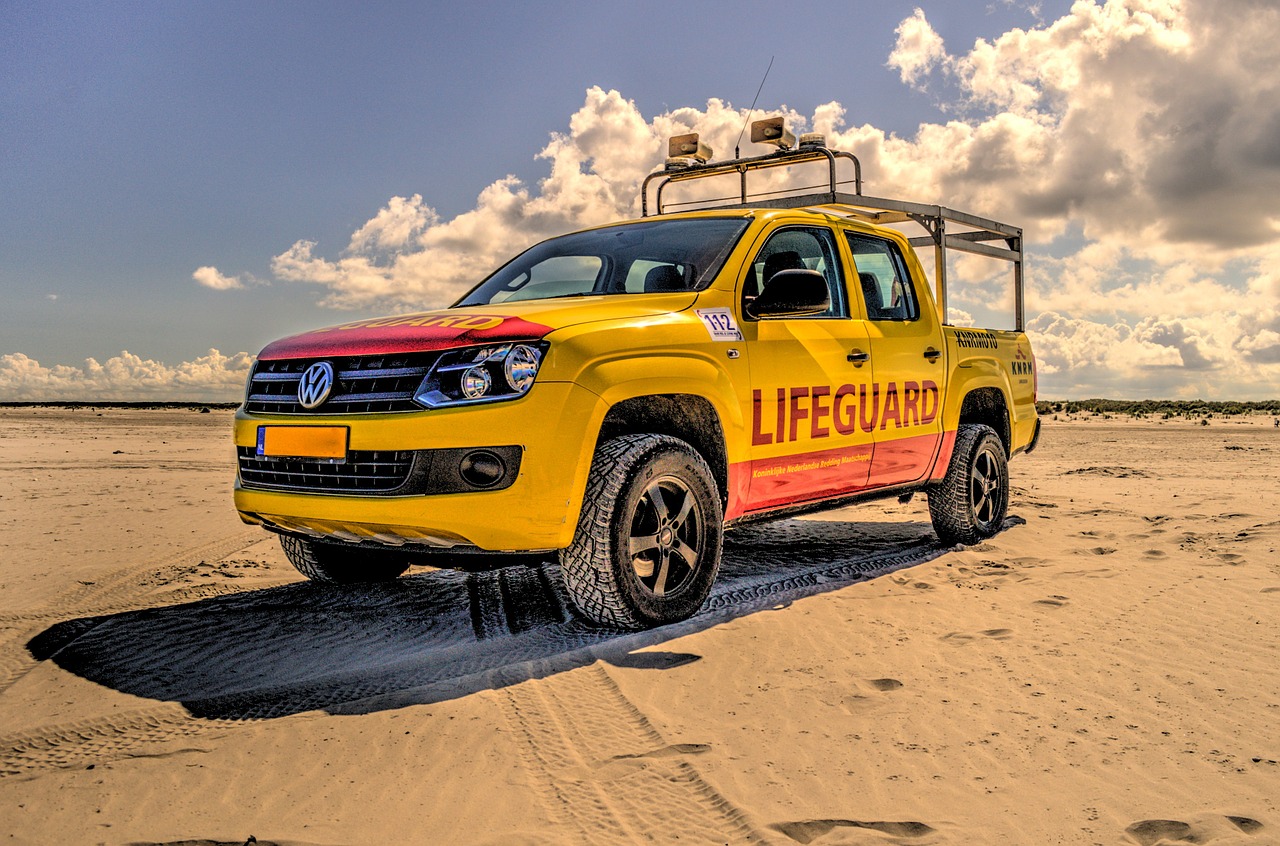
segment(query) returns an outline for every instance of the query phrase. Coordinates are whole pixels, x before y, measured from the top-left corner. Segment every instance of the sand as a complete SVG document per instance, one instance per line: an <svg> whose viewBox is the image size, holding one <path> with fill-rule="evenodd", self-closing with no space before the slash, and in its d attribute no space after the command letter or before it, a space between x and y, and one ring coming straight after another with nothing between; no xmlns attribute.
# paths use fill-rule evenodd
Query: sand
<svg viewBox="0 0 1280 846"><path fill-rule="evenodd" d="M654 632L617 636L570 620L553 566L477 574L419 568L394 584L330 589L302 581L266 532L240 524L231 505L230 413L221 410L0 409L0 843L386 844L393 843L1280 844L1280 431L1270 418L1147 421L1080 415L1047 419L1041 449L1011 462L1014 493L1006 530L977 547L943 549L932 535L924 499L883 502L731 533L714 597L694 620Z"/></svg>

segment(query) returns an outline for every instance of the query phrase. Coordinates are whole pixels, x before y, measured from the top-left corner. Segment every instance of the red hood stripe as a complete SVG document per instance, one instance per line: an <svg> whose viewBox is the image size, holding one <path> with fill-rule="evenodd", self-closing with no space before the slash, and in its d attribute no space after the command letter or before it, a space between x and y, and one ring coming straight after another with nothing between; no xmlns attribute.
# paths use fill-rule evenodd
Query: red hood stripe
<svg viewBox="0 0 1280 846"><path fill-rule="evenodd" d="M478 344L516 341L539 340L552 331L551 327L527 321L521 318L486 314L437 312L366 320L315 330L278 340L265 347L259 355L259 360L272 360L323 357L380 355L440 350Z"/></svg>

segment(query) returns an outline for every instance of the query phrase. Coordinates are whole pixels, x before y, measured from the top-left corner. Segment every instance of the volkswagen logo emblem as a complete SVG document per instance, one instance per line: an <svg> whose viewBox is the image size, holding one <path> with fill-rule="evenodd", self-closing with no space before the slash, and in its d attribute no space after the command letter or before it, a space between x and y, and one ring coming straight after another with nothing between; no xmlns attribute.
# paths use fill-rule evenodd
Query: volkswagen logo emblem
<svg viewBox="0 0 1280 846"><path fill-rule="evenodd" d="M328 362L322 361L310 365L303 374L299 383L298 392L298 399L301 406L305 409L313 409L322 404L330 395L334 382L334 373L332 365Z"/></svg>

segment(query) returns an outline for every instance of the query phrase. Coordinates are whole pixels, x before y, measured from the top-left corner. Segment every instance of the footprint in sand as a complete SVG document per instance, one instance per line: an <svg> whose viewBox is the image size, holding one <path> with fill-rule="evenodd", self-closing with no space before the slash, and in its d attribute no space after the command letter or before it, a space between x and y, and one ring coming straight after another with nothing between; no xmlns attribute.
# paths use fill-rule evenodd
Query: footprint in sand
<svg viewBox="0 0 1280 846"><path fill-rule="evenodd" d="M876 679L868 680L867 683L878 691L888 691L900 689L904 686L902 682L898 680L889 678Z"/></svg>
<svg viewBox="0 0 1280 846"><path fill-rule="evenodd" d="M1246 817L1228 815L1226 819L1243 832L1249 834L1253 834L1263 829L1264 825L1260 822L1254 819Z"/></svg>
<svg viewBox="0 0 1280 846"><path fill-rule="evenodd" d="M1139 821L1127 827L1125 831L1142 846L1153 846L1162 841L1189 841L1192 834L1192 827L1183 821L1155 819Z"/></svg>
<svg viewBox="0 0 1280 846"><path fill-rule="evenodd" d="M1218 839L1218 835L1229 835L1235 830L1252 836L1265 828L1264 824L1249 817L1230 815L1223 817L1212 815L1197 818L1194 823L1177 820L1157 819L1137 821L1124 830L1141 846L1155 846L1166 843L1205 843Z"/></svg>
<svg viewBox="0 0 1280 846"><path fill-rule="evenodd" d="M711 744L697 743L680 743L662 747L642 753L624 754L611 757L609 761L629 760L649 758L658 759L683 755L700 754L710 751L712 747Z"/></svg>
<svg viewBox="0 0 1280 846"><path fill-rule="evenodd" d="M984 638L995 640L1006 640L1011 638L1013 630L1005 628L987 629L977 633L952 632L940 637L941 641L962 645Z"/></svg>
<svg viewBox="0 0 1280 846"><path fill-rule="evenodd" d="M706 753L713 747L709 744L695 743L674 744L643 752L617 755L596 763L589 769L578 767L565 771L564 775L568 780L577 782L590 780L606 782L628 777L633 773L646 768L650 760L661 759Z"/></svg>
<svg viewBox="0 0 1280 846"><path fill-rule="evenodd" d="M891 577L890 580L895 584L899 586L910 587L920 590L931 590L935 588L931 583L923 581L914 581L909 577L900 579Z"/></svg>
<svg viewBox="0 0 1280 846"><path fill-rule="evenodd" d="M874 708L884 702L884 698L873 693L856 693L843 698L842 703L847 713L854 715ZM861 685L879 693L886 693L900 689L905 685L897 679L887 678L865 680Z"/></svg>
<svg viewBox="0 0 1280 846"><path fill-rule="evenodd" d="M904 839L913 839L922 837L935 831L933 827L918 821L862 821L842 819L825 819L777 823L769 826L784 834L797 843L806 844L814 843L837 828L851 828L875 831L893 838Z"/></svg>

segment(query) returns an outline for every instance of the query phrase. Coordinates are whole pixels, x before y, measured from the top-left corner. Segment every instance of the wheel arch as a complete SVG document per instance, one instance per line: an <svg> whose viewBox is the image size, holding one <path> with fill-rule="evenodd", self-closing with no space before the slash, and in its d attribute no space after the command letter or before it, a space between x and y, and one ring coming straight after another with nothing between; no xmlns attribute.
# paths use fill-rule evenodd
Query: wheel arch
<svg viewBox="0 0 1280 846"><path fill-rule="evenodd" d="M613 404L606 413L598 434L596 446L616 437L631 434L658 434L678 438L690 444L710 467L720 495L722 507L727 507L729 486L728 473L729 464L723 422L715 406L707 398L693 394L671 393L635 396Z"/></svg>
<svg viewBox="0 0 1280 846"><path fill-rule="evenodd" d="M1011 436L1008 398L999 387L976 387L966 393L962 402L957 421L957 426L967 424L985 424L996 432L1004 448L1006 459L1011 455Z"/></svg>

